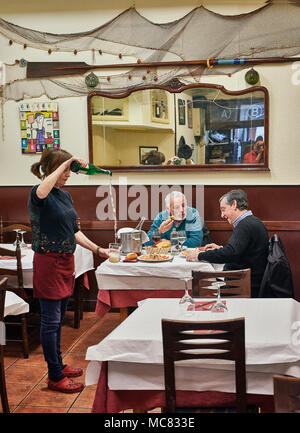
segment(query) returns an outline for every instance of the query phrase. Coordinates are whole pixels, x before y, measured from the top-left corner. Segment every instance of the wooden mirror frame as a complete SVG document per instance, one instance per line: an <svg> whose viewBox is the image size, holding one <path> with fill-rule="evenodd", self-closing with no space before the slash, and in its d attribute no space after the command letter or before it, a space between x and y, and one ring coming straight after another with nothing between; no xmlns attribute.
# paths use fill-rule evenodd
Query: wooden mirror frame
<svg viewBox="0 0 300 433"><path fill-rule="evenodd" d="M269 171L268 161L269 131L269 94L267 89L262 86L255 86L237 91L229 91L223 85L209 84L193 84L185 85L175 78L169 82L163 85L147 85L137 88L132 88L123 93L110 95L105 92L97 91L92 92L88 95L87 100L88 130L89 152L89 162L93 165L93 142L92 119L92 111L91 98L94 96L100 96L115 99L120 99L128 97L131 93L143 90L154 89L161 89L173 93L180 93L193 88L212 88L217 89L226 94L236 96L259 91L263 91L265 100L264 123L264 159L263 163L251 164L205 164L183 165L141 165L119 166L105 166L104 168L117 172L162 172L183 171L188 172L211 171Z"/></svg>

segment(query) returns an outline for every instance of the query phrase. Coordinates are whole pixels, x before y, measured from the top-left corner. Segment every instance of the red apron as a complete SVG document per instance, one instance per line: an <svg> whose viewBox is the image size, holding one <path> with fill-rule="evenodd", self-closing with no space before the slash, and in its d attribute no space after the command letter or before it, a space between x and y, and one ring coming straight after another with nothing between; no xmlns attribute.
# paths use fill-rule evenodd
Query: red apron
<svg viewBox="0 0 300 433"><path fill-rule="evenodd" d="M57 300L71 296L73 292L75 280L74 259L74 255L69 253L49 253L43 254L35 253L33 261L33 295L37 298Z"/></svg>

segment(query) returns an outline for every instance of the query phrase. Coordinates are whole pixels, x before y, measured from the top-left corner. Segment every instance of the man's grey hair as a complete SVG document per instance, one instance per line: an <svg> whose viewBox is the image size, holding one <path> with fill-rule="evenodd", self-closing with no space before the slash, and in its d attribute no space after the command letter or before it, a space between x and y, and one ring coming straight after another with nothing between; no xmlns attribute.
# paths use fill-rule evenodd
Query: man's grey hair
<svg viewBox="0 0 300 433"><path fill-rule="evenodd" d="M172 191L172 192L168 194L165 198L165 205L167 209L170 209L170 204L171 200L180 199L184 198L186 204L186 198L184 194L182 192L178 191Z"/></svg>
<svg viewBox="0 0 300 433"><path fill-rule="evenodd" d="M234 200L236 200L238 209L243 210L248 209L248 201L246 192L242 190L238 189L236 190L232 190L220 197L219 202L220 202L224 199L225 199L227 204L231 206Z"/></svg>

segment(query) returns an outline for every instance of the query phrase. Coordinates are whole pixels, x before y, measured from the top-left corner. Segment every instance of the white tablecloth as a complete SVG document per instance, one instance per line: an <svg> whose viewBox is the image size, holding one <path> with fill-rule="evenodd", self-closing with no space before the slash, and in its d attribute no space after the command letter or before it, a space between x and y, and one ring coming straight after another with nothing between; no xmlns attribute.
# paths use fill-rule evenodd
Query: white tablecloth
<svg viewBox="0 0 300 433"><path fill-rule="evenodd" d="M96 271L96 276L99 289L110 290L124 290L128 289L143 290L160 290L177 289L182 290L184 287L184 282L179 279L186 277L191 277L191 270L211 271L223 269L223 265L217 265L206 262L187 262L185 258L176 255L172 261L156 263L135 262L131 263L127 262L112 263L107 260L99 265Z"/></svg>
<svg viewBox="0 0 300 433"><path fill-rule="evenodd" d="M10 291L6 291L5 303L4 310L4 316L11 315L18 315L20 314L29 312L29 304L26 302L20 297L14 293Z"/></svg>
<svg viewBox="0 0 300 433"><path fill-rule="evenodd" d="M300 378L300 339L298 335L300 326L300 304L292 299L249 299L238 298L227 299L228 313L212 313L208 311L199 311L195 313L193 320L222 320L241 317L245 318L247 380L247 392L257 394L273 394L273 383L272 379L274 374L289 374ZM88 366L86 377L86 384L97 383L101 361L108 361L108 387L113 390L123 389L150 390L164 389L161 323L162 318L178 319L178 299L153 299L142 301L141 305L123 322L116 329L97 345L89 347L85 359L92 361ZM227 392L235 392L233 364L229 361L201 360L196 365L194 361L185 362L185 366L177 367L176 372L177 389L198 391L213 390Z"/></svg>
<svg viewBox="0 0 300 433"><path fill-rule="evenodd" d="M84 248L77 244L74 255L75 265L75 274L76 278L88 271L94 269L93 253L85 248ZM33 259L34 253L31 248L21 250L22 259L23 279L23 283L25 288L32 288L33 266ZM0 267L10 269L16 269L16 259L10 259L4 260L0 259ZM0 244L0 247L11 249L16 248L11 244ZM9 283L13 284L14 277L9 277Z"/></svg>

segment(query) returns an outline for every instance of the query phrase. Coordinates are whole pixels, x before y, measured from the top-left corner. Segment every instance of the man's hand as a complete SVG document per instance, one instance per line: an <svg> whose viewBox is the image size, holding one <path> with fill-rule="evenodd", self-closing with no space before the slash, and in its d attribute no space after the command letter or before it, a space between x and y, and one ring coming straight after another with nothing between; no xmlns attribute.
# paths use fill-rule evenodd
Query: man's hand
<svg viewBox="0 0 300 433"><path fill-rule="evenodd" d="M170 217L170 218L165 221L163 221L159 228L159 232L162 234L170 230L173 225L173 218Z"/></svg>
<svg viewBox="0 0 300 433"><path fill-rule="evenodd" d="M187 261L198 261L198 257L199 251L198 249L191 249L187 250L186 262Z"/></svg>
<svg viewBox="0 0 300 433"><path fill-rule="evenodd" d="M222 247L214 243L212 243L205 245L204 250L205 251L209 250L218 249Z"/></svg>

